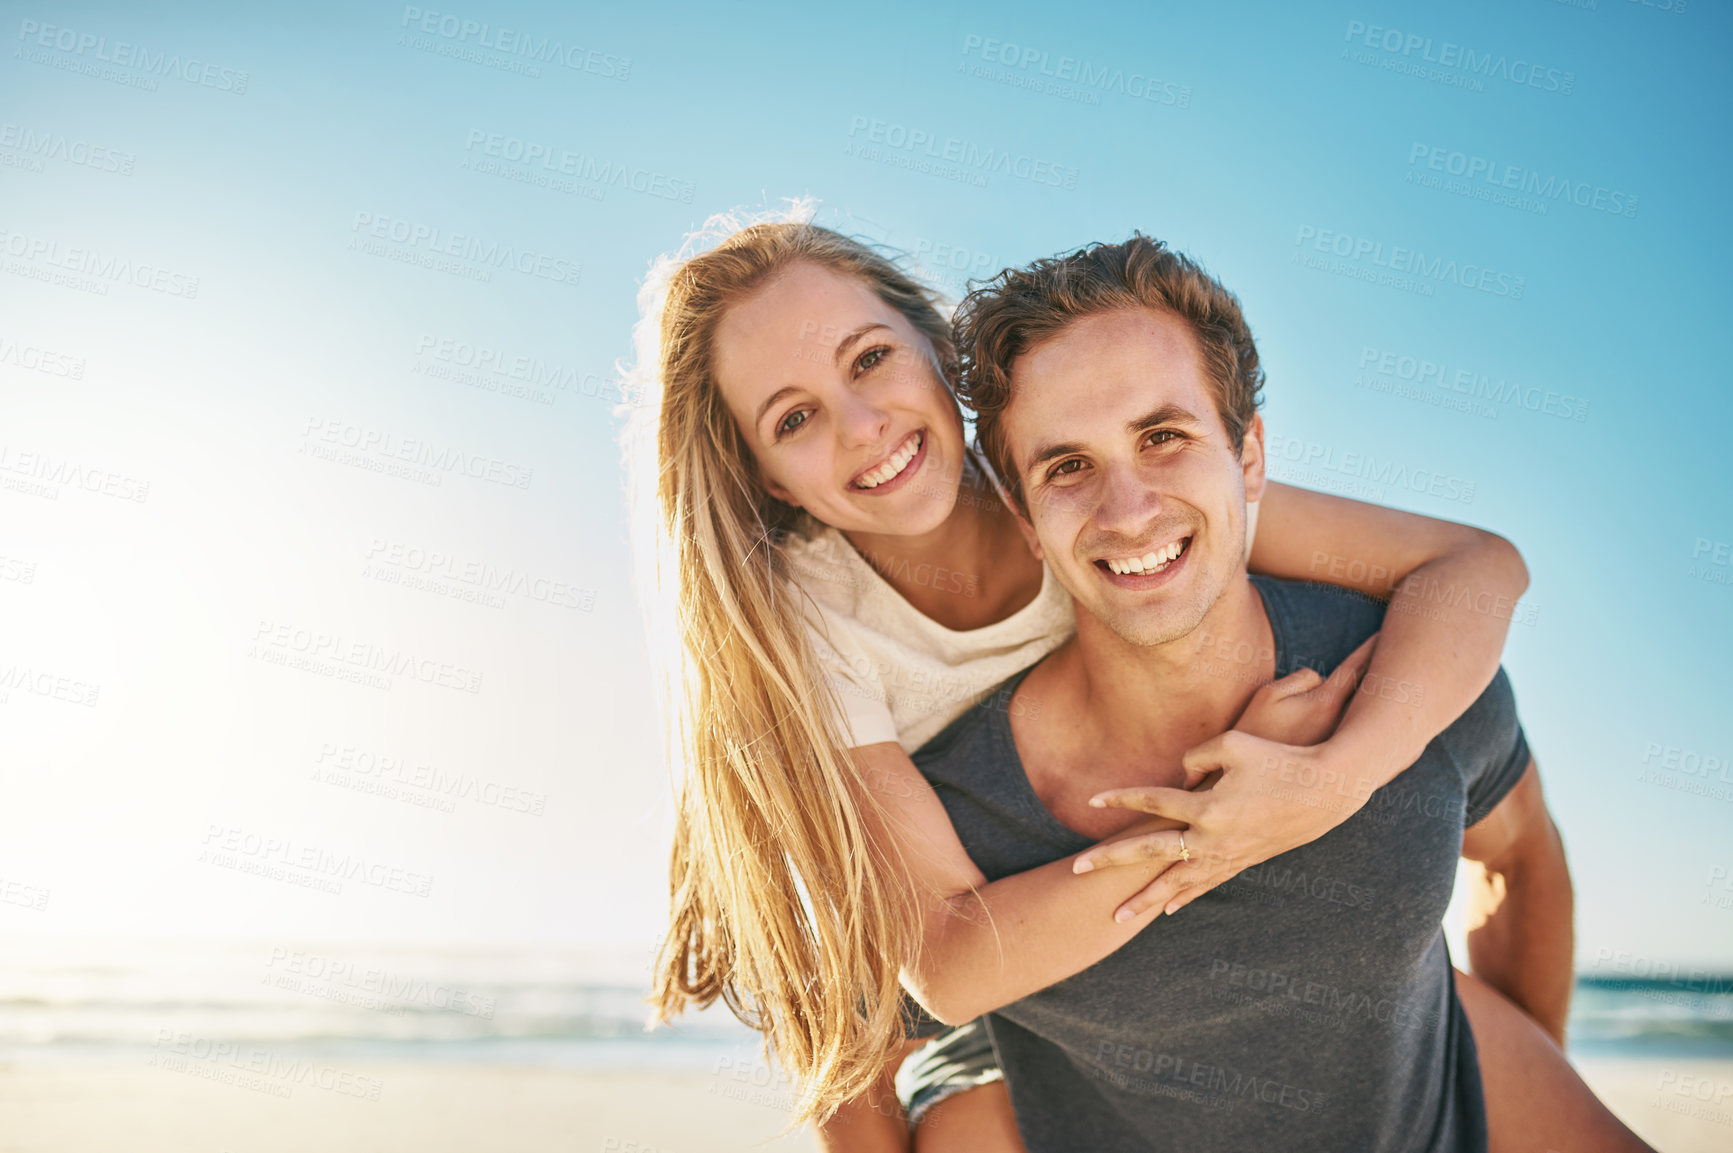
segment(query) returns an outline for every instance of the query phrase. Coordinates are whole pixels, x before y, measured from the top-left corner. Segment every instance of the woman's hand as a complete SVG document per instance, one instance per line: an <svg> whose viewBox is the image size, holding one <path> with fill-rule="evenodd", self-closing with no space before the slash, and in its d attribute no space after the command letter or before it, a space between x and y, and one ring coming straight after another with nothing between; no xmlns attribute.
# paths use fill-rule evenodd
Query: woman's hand
<svg viewBox="0 0 1733 1153"><path fill-rule="evenodd" d="M1185 788L1146 787L1111 790L1092 797L1091 806L1132 809L1184 825L1184 858L1173 865L1115 912L1120 922L1159 905L1168 915L1249 867L1318 838L1363 806L1376 785L1333 759L1325 741L1334 731L1372 657L1376 633L1346 658L1328 679L1306 668L1258 689L1233 729L1188 751L1184 759L1187 779ZM1153 830L1142 820L1128 832L1079 856L1075 872L1177 856L1178 833Z"/></svg>

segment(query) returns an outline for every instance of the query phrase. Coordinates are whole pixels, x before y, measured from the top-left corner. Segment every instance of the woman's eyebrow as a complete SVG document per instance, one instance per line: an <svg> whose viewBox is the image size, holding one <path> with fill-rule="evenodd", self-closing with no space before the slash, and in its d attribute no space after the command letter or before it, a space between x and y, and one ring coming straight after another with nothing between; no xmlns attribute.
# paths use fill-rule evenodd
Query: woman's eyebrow
<svg viewBox="0 0 1733 1153"><path fill-rule="evenodd" d="M780 389L767 398L759 405L754 417L754 427L760 424L767 411L787 395L797 391L796 387L791 384Z"/></svg>
<svg viewBox="0 0 1733 1153"><path fill-rule="evenodd" d="M849 347L867 333L880 328L890 329L888 325L880 322L869 322L843 337L836 348L833 358L833 363L839 363Z"/></svg>
<svg viewBox="0 0 1733 1153"><path fill-rule="evenodd" d="M849 347L861 339L866 334L881 328L889 330L890 326L881 322L870 322L843 336L833 355L833 363L840 363ZM788 385L778 390L760 404L755 412L753 423L755 427L761 423L766 412L787 395L798 390L794 385Z"/></svg>

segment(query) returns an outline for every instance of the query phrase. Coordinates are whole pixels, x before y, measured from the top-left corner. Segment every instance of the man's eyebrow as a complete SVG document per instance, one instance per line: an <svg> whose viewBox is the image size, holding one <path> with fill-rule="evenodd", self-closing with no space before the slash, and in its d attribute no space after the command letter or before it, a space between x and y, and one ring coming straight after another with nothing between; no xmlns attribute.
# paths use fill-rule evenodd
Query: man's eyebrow
<svg viewBox="0 0 1733 1153"><path fill-rule="evenodd" d="M1170 403L1161 406L1142 416L1129 422L1126 427L1128 432L1136 433L1163 426L1178 424L1199 425L1205 423L1198 415L1177 404Z"/></svg>
<svg viewBox="0 0 1733 1153"><path fill-rule="evenodd" d="M1133 434L1164 426L1179 424L1186 425L1201 425L1203 421L1189 410L1176 404L1168 403L1126 423L1126 432ZM1025 467L1025 472L1032 471L1045 462L1062 456L1085 451L1084 446L1075 442L1058 442L1039 446Z"/></svg>
<svg viewBox="0 0 1733 1153"><path fill-rule="evenodd" d="M1072 442L1062 442L1043 445L1038 448L1025 467L1025 471L1032 471L1042 464L1049 460L1074 453L1083 451L1083 446Z"/></svg>

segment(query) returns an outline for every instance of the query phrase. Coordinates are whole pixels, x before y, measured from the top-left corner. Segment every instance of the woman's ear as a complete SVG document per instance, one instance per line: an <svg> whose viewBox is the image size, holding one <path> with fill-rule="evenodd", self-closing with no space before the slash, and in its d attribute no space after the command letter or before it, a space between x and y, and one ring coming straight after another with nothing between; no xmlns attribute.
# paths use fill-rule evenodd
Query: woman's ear
<svg viewBox="0 0 1733 1153"><path fill-rule="evenodd" d="M794 509L802 508L791 492L773 479L768 473L762 460L751 449L746 440L745 435L741 434L735 441L738 454L747 472L759 482L765 494L777 501Z"/></svg>
<svg viewBox="0 0 1733 1153"><path fill-rule="evenodd" d="M1031 522L1025 514L1013 506L1011 512L1016 523L1033 555L1038 559L1045 560L1044 555L1038 538Z"/></svg>

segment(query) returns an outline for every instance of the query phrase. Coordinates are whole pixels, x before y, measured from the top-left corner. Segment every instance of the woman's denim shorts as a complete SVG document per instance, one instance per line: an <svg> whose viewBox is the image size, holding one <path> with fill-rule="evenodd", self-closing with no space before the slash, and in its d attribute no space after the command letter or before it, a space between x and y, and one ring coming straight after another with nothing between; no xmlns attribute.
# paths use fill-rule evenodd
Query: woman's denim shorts
<svg viewBox="0 0 1733 1153"><path fill-rule="evenodd" d="M896 1089L911 1128L918 1124L928 1110L949 1096L982 1085L1003 1080L1003 1073L984 1022L979 1019L939 1034L903 1062L895 1078Z"/></svg>

